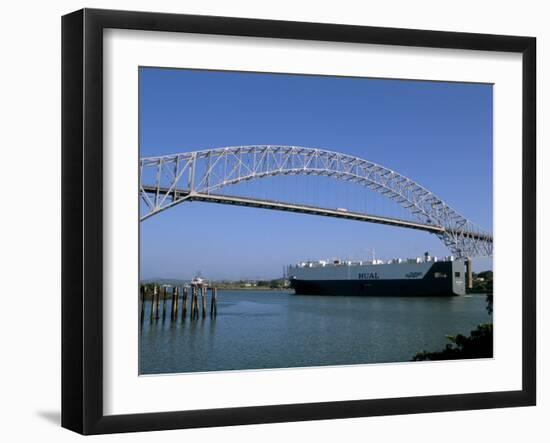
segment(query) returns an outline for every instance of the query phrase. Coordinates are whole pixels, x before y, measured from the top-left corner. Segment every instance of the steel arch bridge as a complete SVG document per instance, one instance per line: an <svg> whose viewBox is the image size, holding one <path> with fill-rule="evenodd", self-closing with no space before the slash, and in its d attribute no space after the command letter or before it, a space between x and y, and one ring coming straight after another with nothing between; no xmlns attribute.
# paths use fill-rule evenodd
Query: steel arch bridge
<svg viewBox="0 0 550 443"><path fill-rule="evenodd" d="M427 189L410 179L390 169L367 160L341 153L326 150L293 146L255 145L219 148L154 157L142 158L140 162L140 195L146 207L141 216L141 221L182 202L196 200L306 213L386 224L431 232L438 236L456 257L492 256L493 235L483 230L460 214ZM223 195L215 192L225 187L242 182L280 175L308 175L325 176L344 181L352 182L376 192L397 203L413 215L415 221L406 220L357 212L351 212L284 202Z"/></svg>

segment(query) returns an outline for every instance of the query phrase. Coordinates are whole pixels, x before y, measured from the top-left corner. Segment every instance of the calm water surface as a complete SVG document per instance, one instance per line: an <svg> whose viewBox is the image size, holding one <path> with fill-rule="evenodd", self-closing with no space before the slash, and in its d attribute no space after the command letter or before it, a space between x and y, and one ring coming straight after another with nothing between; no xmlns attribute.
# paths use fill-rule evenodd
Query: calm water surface
<svg viewBox="0 0 550 443"><path fill-rule="evenodd" d="M299 296L285 292L271 291L218 291L218 315L214 320L208 316L197 320L181 319L181 301L178 321L174 322L170 320L170 300L166 301L166 316L163 321L161 301L161 318L152 324L149 319L150 301L146 303L145 319L140 330L140 373L144 374L316 366L409 361L414 354L423 350L433 351L442 349L447 342L445 336L460 333L467 334L480 323L492 321L485 308L485 295L450 297L381 297ZM208 313L211 305L208 297Z"/></svg>

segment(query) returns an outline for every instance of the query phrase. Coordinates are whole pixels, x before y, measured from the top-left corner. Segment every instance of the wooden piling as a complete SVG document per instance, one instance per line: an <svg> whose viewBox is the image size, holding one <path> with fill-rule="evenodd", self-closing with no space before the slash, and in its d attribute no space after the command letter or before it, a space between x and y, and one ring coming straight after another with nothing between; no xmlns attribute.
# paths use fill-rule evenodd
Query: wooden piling
<svg viewBox="0 0 550 443"><path fill-rule="evenodd" d="M166 314L166 306L167 292L167 288L165 285L163 288L163 293L162 312L163 312L162 315L164 321Z"/></svg>
<svg viewBox="0 0 550 443"><path fill-rule="evenodd" d="M173 289L172 296L171 313L171 317L173 321L177 319L178 302L179 296L179 290L177 286L176 285Z"/></svg>
<svg viewBox="0 0 550 443"><path fill-rule="evenodd" d="M210 317L213 317L214 305L214 289L212 286L211 291L211 300L210 313Z"/></svg>
<svg viewBox="0 0 550 443"><path fill-rule="evenodd" d="M198 286L195 286L194 303L195 307L194 308L194 318L197 319L199 318L199 311L198 290Z"/></svg>
<svg viewBox="0 0 550 443"><path fill-rule="evenodd" d="M140 321L143 322L144 320L144 314L145 296L145 289L144 285L140 285Z"/></svg>
<svg viewBox="0 0 550 443"><path fill-rule="evenodd" d="M217 315L217 288L213 288L214 307L214 317L218 316Z"/></svg>
<svg viewBox="0 0 550 443"><path fill-rule="evenodd" d="M195 319L196 307L196 287L197 286L193 285L191 287L191 302L190 315L190 319L193 320Z"/></svg>
<svg viewBox="0 0 550 443"><path fill-rule="evenodd" d="M158 291L158 287L154 284L151 305L151 309L150 316L151 320L154 320L158 318L157 305Z"/></svg>
<svg viewBox="0 0 550 443"><path fill-rule="evenodd" d="M160 316L160 296L161 298L160 289L162 288L158 287L157 289L156 306L156 318L157 320Z"/></svg>
<svg viewBox="0 0 550 443"><path fill-rule="evenodd" d="M213 287L211 289L211 301L210 312L210 316L213 317L217 314L217 289Z"/></svg>
<svg viewBox="0 0 550 443"><path fill-rule="evenodd" d="M207 287L206 285L202 285L201 289L202 307L202 317L204 318L206 315L206 297Z"/></svg>
<svg viewBox="0 0 550 443"><path fill-rule="evenodd" d="M187 312L187 305L188 293L188 289L189 288L185 287L183 289L183 298L182 315L182 319L185 320Z"/></svg>
<svg viewBox="0 0 550 443"><path fill-rule="evenodd" d="M192 321L195 314L195 291L195 287L193 286L191 286L191 299L189 303L189 317Z"/></svg>
<svg viewBox="0 0 550 443"><path fill-rule="evenodd" d="M197 319L199 318L199 311L198 290L199 289L198 286L195 286L194 301L194 306L195 304L194 311L194 318Z"/></svg>

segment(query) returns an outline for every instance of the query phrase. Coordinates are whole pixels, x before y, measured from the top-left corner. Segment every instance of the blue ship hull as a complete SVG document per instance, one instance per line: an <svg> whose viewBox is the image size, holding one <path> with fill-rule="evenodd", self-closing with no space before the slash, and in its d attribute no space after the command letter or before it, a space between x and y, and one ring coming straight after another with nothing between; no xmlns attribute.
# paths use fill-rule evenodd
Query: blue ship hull
<svg viewBox="0 0 550 443"><path fill-rule="evenodd" d="M415 279L349 279L335 280L290 278L290 284L296 294L309 295L335 295L358 296L444 296L463 295L465 288L465 277L462 264L457 268L458 263L446 262L434 263L423 278Z"/></svg>

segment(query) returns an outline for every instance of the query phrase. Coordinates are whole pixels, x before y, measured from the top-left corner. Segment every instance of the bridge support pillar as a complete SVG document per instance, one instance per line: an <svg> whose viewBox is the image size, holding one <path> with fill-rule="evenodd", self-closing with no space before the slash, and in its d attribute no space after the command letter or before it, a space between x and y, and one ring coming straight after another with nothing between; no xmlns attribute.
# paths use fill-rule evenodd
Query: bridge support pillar
<svg viewBox="0 0 550 443"><path fill-rule="evenodd" d="M473 281L472 266L472 262L471 257L467 257L466 262L466 283L467 289L472 289L473 287Z"/></svg>

